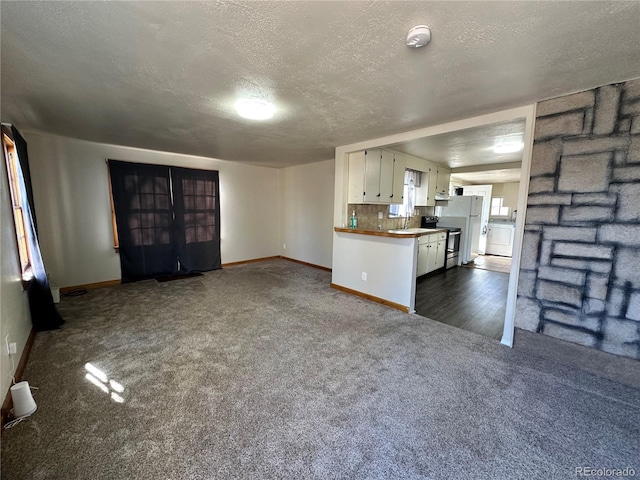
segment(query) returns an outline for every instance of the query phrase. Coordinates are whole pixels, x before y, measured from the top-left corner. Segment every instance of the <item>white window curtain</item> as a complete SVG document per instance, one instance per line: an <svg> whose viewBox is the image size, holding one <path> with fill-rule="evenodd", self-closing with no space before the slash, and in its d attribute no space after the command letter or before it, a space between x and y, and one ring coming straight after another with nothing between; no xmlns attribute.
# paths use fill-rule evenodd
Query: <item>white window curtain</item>
<svg viewBox="0 0 640 480"><path fill-rule="evenodd" d="M389 210L389 215L393 217L399 217L412 216L414 211L415 199L415 188L420 187L421 181L421 174L422 172L410 169L405 169L403 199L403 204L390 205Z"/></svg>
<svg viewBox="0 0 640 480"><path fill-rule="evenodd" d="M421 174L422 172L410 169L405 169L404 184L405 185L410 185L410 181L413 180L413 185L416 187L420 187L421 181Z"/></svg>

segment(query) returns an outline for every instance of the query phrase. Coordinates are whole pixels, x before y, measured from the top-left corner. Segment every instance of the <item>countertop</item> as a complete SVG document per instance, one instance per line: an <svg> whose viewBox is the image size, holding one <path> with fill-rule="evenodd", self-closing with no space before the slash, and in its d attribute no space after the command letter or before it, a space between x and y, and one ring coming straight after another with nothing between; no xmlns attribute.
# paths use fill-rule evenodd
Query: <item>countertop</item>
<svg viewBox="0 0 640 480"><path fill-rule="evenodd" d="M414 238L426 235L447 231L447 229L441 228L432 229L420 228L415 228L391 230L375 230L334 227L335 232L376 236L399 238Z"/></svg>

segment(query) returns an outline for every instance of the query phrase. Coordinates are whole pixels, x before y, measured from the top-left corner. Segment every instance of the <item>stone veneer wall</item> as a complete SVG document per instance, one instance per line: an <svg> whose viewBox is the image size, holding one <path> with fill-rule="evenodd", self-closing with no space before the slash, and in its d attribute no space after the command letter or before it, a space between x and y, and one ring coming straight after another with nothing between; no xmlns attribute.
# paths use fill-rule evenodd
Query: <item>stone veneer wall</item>
<svg viewBox="0 0 640 480"><path fill-rule="evenodd" d="M640 360L640 79L636 79L538 103L517 303L516 323L517 327Z"/></svg>

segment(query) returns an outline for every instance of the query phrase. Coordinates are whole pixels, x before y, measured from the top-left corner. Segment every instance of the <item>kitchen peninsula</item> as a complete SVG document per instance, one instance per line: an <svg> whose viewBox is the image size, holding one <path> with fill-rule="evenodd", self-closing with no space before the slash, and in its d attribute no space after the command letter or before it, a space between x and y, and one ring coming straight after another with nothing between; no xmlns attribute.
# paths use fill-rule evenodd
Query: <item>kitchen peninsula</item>
<svg viewBox="0 0 640 480"><path fill-rule="evenodd" d="M446 240L446 229L436 229L415 228L391 230L372 230L335 227L333 273L332 287L407 312L415 312L416 277L418 270L419 249L423 244L423 257L428 250L430 241ZM441 257L444 261L444 251ZM433 253L438 258L439 254Z"/></svg>

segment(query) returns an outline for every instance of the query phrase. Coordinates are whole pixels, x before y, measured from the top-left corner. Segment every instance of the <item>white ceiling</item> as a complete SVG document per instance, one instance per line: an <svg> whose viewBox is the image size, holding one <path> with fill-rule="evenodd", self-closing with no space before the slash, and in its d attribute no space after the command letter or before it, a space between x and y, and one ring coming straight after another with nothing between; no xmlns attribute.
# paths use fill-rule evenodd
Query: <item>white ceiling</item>
<svg viewBox="0 0 640 480"><path fill-rule="evenodd" d="M522 162L522 150L510 153L498 154L494 152L494 147L503 143L524 143L525 119L515 119L511 121L481 126L413 140L388 146L392 149L448 166L452 169L452 175L466 183L478 184L515 182L520 180L520 167L513 168L513 164ZM479 165L491 166L479 171L475 167ZM508 168L500 167L504 164L510 164Z"/></svg>
<svg viewBox="0 0 640 480"><path fill-rule="evenodd" d="M492 169L475 172L459 173L452 173L452 183L458 180L466 184L478 185L502 183L520 182L521 168L511 168L509 169Z"/></svg>
<svg viewBox="0 0 640 480"><path fill-rule="evenodd" d="M1 2L1 83L2 119L21 128L101 142L199 155L277 167L333 158L334 147L503 109L640 76L640 2L357 2L252 2L235 0L208 2ZM241 95L273 100L278 108L272 121L260 122L239 119L233 110L233 102ZM432 28L432 42L422 50L405 47L405 35L412 26L425 23Z"/></svg>

